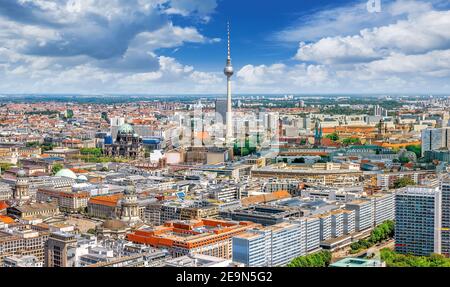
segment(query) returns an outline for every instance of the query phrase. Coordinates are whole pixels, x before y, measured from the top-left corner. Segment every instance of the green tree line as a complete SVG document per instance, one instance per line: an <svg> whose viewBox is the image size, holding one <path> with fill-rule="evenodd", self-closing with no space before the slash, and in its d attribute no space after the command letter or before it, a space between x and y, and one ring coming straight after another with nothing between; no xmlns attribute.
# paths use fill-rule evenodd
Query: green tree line
<svg viewBox="0 0 450 287"><path fill-rule="evenodd" d="M327 251L322 251L315 253L304 256L298 257L291 261L287 266L288 267L328 267L331 262L332 256L331 252Z"/></svg>
<svg viewBox="0 0 450 287"><path fill-rule="evenodd" d="M386 262L387 267L450 267L450 259L438 254L432 254L430 257L422 256L406 255L397 253L387 248L381 249L381 259Z"/></svg>
<svg viewBox="0 0 450 287"><path fill-rule="evenodd" d="M369 238L360 240L351 244L350 246L351 250L352 255L361 251L369 248L377 244L386 240L394 237L395 229L395 225L394 221L386 221L373 229Z"/></svg>

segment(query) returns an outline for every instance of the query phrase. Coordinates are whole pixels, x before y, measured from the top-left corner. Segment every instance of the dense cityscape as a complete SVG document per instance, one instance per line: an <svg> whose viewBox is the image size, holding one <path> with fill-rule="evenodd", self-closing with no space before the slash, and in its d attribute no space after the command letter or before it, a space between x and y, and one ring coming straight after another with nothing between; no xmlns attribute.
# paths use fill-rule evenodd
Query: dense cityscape
<svg viewBox="0 0 450 287"><path fill-rule="evenodd" d="M0 98L0 267L344 267L450 267L450 95L442 93L309 93L234 93L236 73L233 67L233 31L228 23L222 52L224 62L222 94L185 94L151 95L135 93L101 94L4 93Z"/></svg>

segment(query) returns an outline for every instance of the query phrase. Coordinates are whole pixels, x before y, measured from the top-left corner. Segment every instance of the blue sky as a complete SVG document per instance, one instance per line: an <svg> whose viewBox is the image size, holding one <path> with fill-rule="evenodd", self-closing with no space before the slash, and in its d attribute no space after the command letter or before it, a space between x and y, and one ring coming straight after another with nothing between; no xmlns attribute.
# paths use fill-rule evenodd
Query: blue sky
<svg viewBox="0 0 450 287"><path fill-rule="evenodd" d="M232 80L235 93L448 93L450 89L450 0L380 0L382 10L372 14L367 8L367 0L309 0L134 0L0 0L0 93L81 93L85 94L116 93L170 94L183 93L224 93L226 86L222 72L226 54L226 21L231 21L232 37L232 58L236 73Z"/></svg>

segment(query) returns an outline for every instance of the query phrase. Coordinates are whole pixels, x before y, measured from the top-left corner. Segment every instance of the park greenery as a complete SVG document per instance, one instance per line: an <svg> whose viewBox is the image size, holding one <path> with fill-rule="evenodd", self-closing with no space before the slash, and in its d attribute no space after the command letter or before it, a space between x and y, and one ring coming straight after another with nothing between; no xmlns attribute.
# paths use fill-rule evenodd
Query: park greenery
<svg viewBox="0 0 450 287"><path fill-rule="evenodd" d="M450 267L450 259L438 254L433 254L429 257L425 256L419 256L399 254L387 248L385 248L380 251L381 259L386 263L387 267Z"/></svg>
<svg viewBox="0 0 450 287"><path fill-rule="evenodd" d="M81 154L84 155L89 155L98 157L102 156L103 153L101 148L81 148L80 151Z"/></svg>
<svg viewBox="0 0 450 287"><path fill-rule="evenodd" d="M411 146L407 146L406 149L407 151L414 152L416 154L417 158L420 158L422 155L422 150L421 145L409 145Z"/></svg>
<svg viewBox="0 0 450 287"><path fill-rule="evenodd" d="M373 229L369 238L360 240L351 244L350 246L351 250L350 253L354 254L371 247L386 240L390 239L394 237L395 227L395 223L390 220L386 221Z"/></svg>
<svg viewBox="0 0 450 287"><path fill-rule="evenodd" d="M103 150L100 148L83 148L79 150L81 155L74 157L77 159L83 160L84 162L91 163L100 163L119 162L127 162L127 160L122 158L116 157L111 157L103 155Z"/></svg>
<svg viewBox="0 0 450 287"><path fill-rule="evenodd" d="M394 183L394 187L395 189L402 188L409 186L414 186L415 184L414 180L413 180L409 177L398 178Z"/></svg>
<svg viewBox="0 0 450 287"><path fill-rule="evenodd" d="M327 251L322 251L315 253L304 256L298 257L291 261L287 266L288 267L328 267L331 262L332 256L331 252Z"/></svg>

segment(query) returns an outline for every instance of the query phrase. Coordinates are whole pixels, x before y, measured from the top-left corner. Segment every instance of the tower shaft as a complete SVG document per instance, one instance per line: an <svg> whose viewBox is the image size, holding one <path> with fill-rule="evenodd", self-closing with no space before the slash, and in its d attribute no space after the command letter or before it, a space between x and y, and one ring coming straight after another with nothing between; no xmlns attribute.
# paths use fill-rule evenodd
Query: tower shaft
<svg viewBox="0 0 450 287"><path fill-rule="evenodd" d="M226 138L229 139L233 138L233 129L232 122L233 118L232 105L232 94L231 87L232 89L231 81L231 77L227 77L227 110L226 129L227 127L226 134Z"/></svg>
<svg viewBox="0 0 450 287"><path fill-rule="evenodd" d="M233 121L232 102L231 79L232 75L233 77L234 71L231 62L230 36L230 27L228 22L227 29L227 38L228 36L227 43L227 56L226 65L224 71L225 76L226 74L227 80L227 105L226 128L226 139L227 141L231 141L233 137Z"/></svg>

